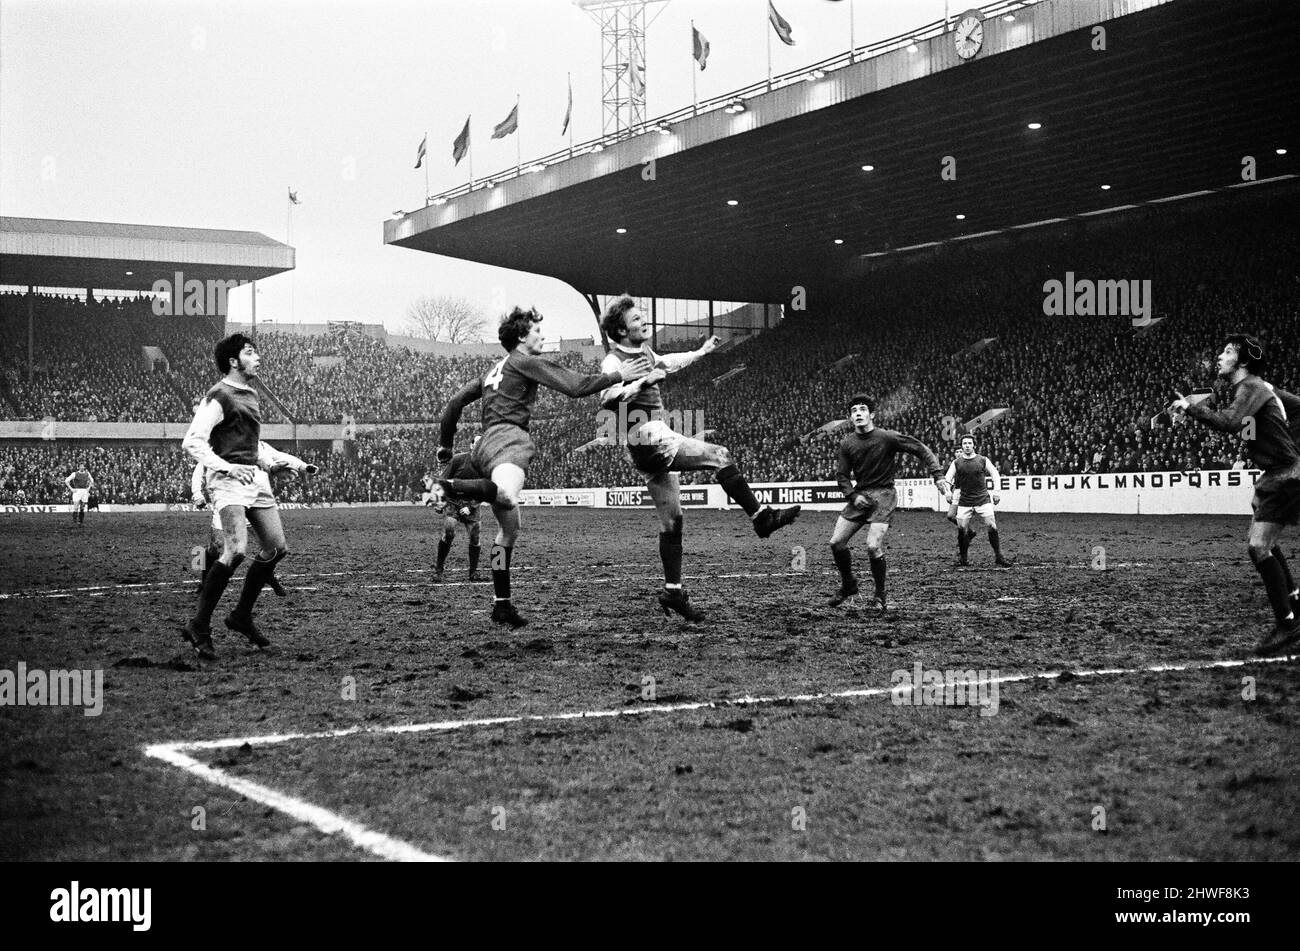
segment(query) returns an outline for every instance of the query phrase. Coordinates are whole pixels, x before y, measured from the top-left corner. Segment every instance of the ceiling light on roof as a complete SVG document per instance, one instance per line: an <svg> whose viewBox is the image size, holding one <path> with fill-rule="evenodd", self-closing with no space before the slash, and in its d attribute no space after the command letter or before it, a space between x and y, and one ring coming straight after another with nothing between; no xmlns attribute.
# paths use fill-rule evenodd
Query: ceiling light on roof
<svg viewBox="0 0 1300 951"><path fill-rule="evenodd" d="M834 244L838 245L842 245L844 243L843 239L842 239L836 238L838 239L834 239Z"/></svg>
<svg viewBox="0 0 1300 951"><path fill-rule="evenodd" d="M1027 128L1030 130L1036 131L1042 128L1042 124L1038 122L1029 122Z"/></svg>
<svg viewBox="0 0 1300 951"><path fill-rule="evenodd" d="M809 82L813 82L821 79L825 77L825 71L819 68L814 68L804 79Z"/></svg>
<svg viewBox="0 0 1300 951"><path fill-rule="evenodd" d="M433 203L436 205L445 205L447 202L447 198L443 196L439 196L438 198L435 198Z"/></svg>
<svg viewBox="0 0 1300 951"><path fill-rule="evenodd" d="M133 276L133 271L128 270L126 271L125 272L126 276Z"/></svg>
<svg viewBox="0 0 1300 951"><path fill-rule="evenodd" d="M1281 156L1287 154L1287 148L1279 148L1275 150L1277 155Z"/></svg>
<svg viewBox="0 0 1300 951"><path fill-rule="evenodd" d="M598 153L602 151L604 147L602 143L597 143L592 147L591 151L594 153Z"/></svg>
<svg viewBox="0 0 1300 951"><path fill-rule="evenodd" d="M957 220L963 220L967 217L963 214L958 214L955 216Z"/></svg>
<svg viewBox="0 0 1300 951"><path fill-rule="evenodd" d="M911 42L906 48L907 52L911 54L918 52L918 47L915 42Z"/></svg>
<svg viewBox="0 0 1300 951"><path fill-rule="evenodd" d="M726 106L725 111L732 114L738 114L746 111L746 107L744 101L739 98L734 99Z"/></svg>
<svg viewBox="0 0 1300 951"><path fill-rule="evenodd" d="M733 207L738 205L738 201L734 199L730 199L725 203L729 206L733 206Z"/></svg>
<svg viewBox="0 0 1300 951"><path fill-rule="evenodd" d="M1014 14L1010 13L1006 13L1002 18L1004 22L1014 22L1016 18Z"/></svg>
<svg viewBox="0 0 1300 951"><path fill-rule="evenodd" d="M670 126L666 123L660 123L655 126L655 131L662 135L667 135L671 133Z"/></svg>
<svg viewBox="0 0 1300 951"><path fill-rule="evenodd" d="M1104 184L1100 186L1102 190L1110 190L1111 186L1108 184Z"/></svg>
<svg viewBox="0 0 1300 951"><path fill-rule="evenodd" d="M621 227L616 229L616 234L627 234L627 229Z"/></svg>
<svg viewBox="0 0 1300 951"><path fill-rule="evenodd" d="M863 171L868 172L874 171L874 165L867 164L861 166Z"/></svg>

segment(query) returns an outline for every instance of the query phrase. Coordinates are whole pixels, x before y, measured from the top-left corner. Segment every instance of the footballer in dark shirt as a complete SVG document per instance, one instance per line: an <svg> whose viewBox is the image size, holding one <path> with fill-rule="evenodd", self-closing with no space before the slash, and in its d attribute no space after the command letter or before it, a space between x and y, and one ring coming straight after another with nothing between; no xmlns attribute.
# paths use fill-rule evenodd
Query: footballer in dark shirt
<svg viewBox="0 0 1300 951"><path fill-rule="evenodd" d="M520 628L528 622L512 605L509 573L512 551L521 525L517 505L535 449L528 430L539 383L573 398L594 394L615 384L632 381L648 374L652 368L648 357L622 363L616 372L581 375L540 358L544 337L541 329L542 315L533 309L516 308L502 319L498 332L499 341L507 353L483 377L470 382L451 398L441 417L438 462L450 463L456 429L465 404L482 400L483 433L469 456L473 467L487 478L439 480L439 486L447 495L491 504L499 526L489 558L494 587L493 622Z"/></svg>
<svg viewBox="0 0 1300 951"><path fill-rule="evenodd" d="M1240 435L1255 465L1263 470L1252 500L1253 515L1248 538L1248 554L1263 582L1276 619L1276 627L1255 647L1258 655L1278 654L1300 641L1300 594L1278 542L1285 526L1300 525L1300 450L1297 446L1297 435L1300 431L1300 399L1260 379L1265 349L1258 339L1242 334L1229 335L1217 361L1218 375L1232 385L1231 403L1221 411L1190 402L1179 392L1170 413L1183 414L1221 431Z"/></svg>
<svg viewBox="0 0 1300 951"><path fill-rule="evenodd" d="M480 502L454 496L444 495L441 502L435 503L435 508L443 518L443 532L437 547L434 582L443 581L445 563L455 536L457 522L463 524L468 536L469 582L480 580L477 571L480 555ZM478 479L480 475L470 461L470 452L456 453L440 476L443 480L462 479ZM430 476L426 480L426 488L432 491L437 480Z"/></svg>
<svg viewBox="0 0 1300 951"><path fill-rule="evenodd" d="M847 502L836 522L830 542L833 558L841 576L841 587L829 603L836 607L859 592L858 580L852 572L849 542L862 527L869 524L867 544L871 569L875 585L875 602L882 612L886 609L886 564L883 545L896 505L895 477L896 457L899 452L909 453L921 459L945 498L951 502L951 489L942 478L943 470L933 451L913 437L875 426L873 418L874 401L863 393L850 398L849 417L854 429L841 442L838 455L837 480Z"/></svg>

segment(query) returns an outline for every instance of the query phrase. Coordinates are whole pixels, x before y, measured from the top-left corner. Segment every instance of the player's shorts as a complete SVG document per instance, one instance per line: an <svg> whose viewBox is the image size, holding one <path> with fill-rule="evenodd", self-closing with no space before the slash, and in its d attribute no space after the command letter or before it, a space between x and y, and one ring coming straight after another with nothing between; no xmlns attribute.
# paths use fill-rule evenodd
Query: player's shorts
<svg viewBox="0 0 1300 951"><path fill-rule="evenodd" d="M995 509L991 501L979 505L971 506L958 504L957 509L957 518L960 520L970 519L972 513L987 522L994 518Z"/></svg>
<svg viewBox="0 0 1300 951"><path fill-rule="evenodd" d="M509 423L497 423L487 429L471 452L471 464L488 479L496 467L503 464L513 464L526 471L536 451L534 443L526 430Z"/></svg>
<svg viewBox="0 0 1300 951"><path fill-rule="evenodd" d="M437 509L445 518L454 519L467 527L479 526L481 519L481 504L473 501L445 501Z"/></svg>
<svg viewBox="0 0 1300 951"><path fill-rule="evenodd" d="M72 503L74 507L78 505L84 504L88 505L90 492L89 487L85 488L73 488L71 493Z"/></svg>
<svg viewBox="0 0 1300 951"><path fill-rule="evenodd" d="M680 454L683 458L697 459L711 452L712 446L704 441L678 433L659 418L646 422L634 428L628 435L627 451L632 464L641 472L648 475L656 475L671 471L681 471L675 464Z"/></svg>
<svg viewBox="0 0 1300 951"><path fill-rule="evenodd" d="M255 473L253 481L248 484L242 484L232 476L223 472L211 472L208 477L208 486L215 518L223 508L232 505L238 505L247 508L276 508L276 501L272 491L268 473L260 468Z"/></svg>
<svg viewBox="0 0 1300 951"><path fill-rule="evenodd" d="M1256 484L1252 504L1255 521L1294 526L1300 524L1300 462L1289 468L1274 470L1265 473Z"/></svg>
<svg viewBox="0 0 1300 951"><path fill-rule="evenodd" d="M895 510L897 499L896 490L892 487L886 488L861 490L861 494L866 495L874 505L866 511L856 508L850 500L840 513L840 517L853 522L864 522L890 524Z"/></svg>

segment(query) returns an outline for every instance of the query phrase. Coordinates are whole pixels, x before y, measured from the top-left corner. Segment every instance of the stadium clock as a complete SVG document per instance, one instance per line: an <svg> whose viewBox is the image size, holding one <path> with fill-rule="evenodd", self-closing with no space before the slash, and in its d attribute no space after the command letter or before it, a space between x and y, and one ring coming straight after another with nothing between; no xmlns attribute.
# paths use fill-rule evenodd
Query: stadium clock
<svg viewBox="0 0 1300 951"><path fill-rule="evenodd" d="M962 60L969 60L978 54L982 46L984 36L983 29L983 20L978 10L969 10L959 16L953 31L955 51Z"/></svg>

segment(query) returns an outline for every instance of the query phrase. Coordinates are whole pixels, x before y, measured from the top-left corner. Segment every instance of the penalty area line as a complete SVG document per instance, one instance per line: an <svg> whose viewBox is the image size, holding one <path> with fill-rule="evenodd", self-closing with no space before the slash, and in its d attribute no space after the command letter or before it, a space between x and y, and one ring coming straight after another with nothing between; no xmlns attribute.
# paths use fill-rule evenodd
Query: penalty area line
<svg viewBox="0 0 1300 951"><path fill-rule="evenodd" d="M896 685L888 687L868 687L818 693L752 696L631 707L389 725L381 727L353 727L335 730L162 743L144 747L145 755L177 767L202 780L230 790L312 826L329 835L342 834L357 847L390 861L450 861L365 826L327 809L204 764L187 754L194 752L246 746L267 746L305 740L322 740L364 735L371 736L454 731L477 727L584 720L610 719L777 704L818 703L905 695L915 688ZM1290 663L1300 660L1300 653L1275 657L1165 663L1138 667L1035 672L992 677L987 683L1005 684L1040 680L1057 680L1065 676L1081 679L1239 668L1254 665Z"/></svg>

